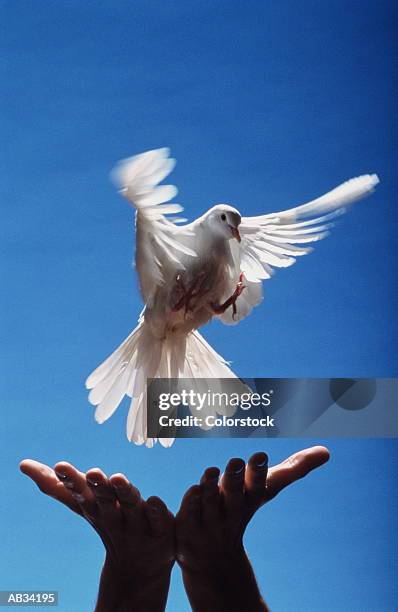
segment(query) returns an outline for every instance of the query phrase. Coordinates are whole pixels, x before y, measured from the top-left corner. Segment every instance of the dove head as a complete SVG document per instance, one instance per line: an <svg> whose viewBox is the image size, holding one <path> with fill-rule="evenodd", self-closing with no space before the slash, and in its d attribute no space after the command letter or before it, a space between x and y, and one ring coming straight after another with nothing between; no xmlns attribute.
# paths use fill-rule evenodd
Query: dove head
<svg viewBox="0 0 398 612"><path fill-rule="evenodd" d="M238 210L226 204L218 204L210 209L205 216L205 221L207 224L210 231L215 235L219 237L224 237L227 241L234 237L239 243L241 239L238 228L241 222L241 216Z"/></svg>

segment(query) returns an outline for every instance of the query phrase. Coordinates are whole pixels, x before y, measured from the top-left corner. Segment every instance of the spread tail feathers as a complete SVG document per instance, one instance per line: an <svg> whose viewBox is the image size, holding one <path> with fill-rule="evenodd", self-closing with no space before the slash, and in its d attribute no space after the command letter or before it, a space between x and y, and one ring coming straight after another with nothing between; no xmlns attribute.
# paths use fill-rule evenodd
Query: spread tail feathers
<svg viewBox="0 0 398 612"><path fill-rule="evenodd" d="M162 340L155 338L142 318L138 325L124 341L87 379L86 386L90 390L89 401L96 406L95 417L98 423L102 423L112 416L126 395L132 398L127 420L127 438L138 445L145 444L151 448L157 439L147 438L147 422L146 415L147 407L146 394L147 378L172 378L207 379L236 378L224 359L211 347L196 330L187 336L173 337ZM168 447L174 442L173 438L158 439L162 445Z"/></svg>

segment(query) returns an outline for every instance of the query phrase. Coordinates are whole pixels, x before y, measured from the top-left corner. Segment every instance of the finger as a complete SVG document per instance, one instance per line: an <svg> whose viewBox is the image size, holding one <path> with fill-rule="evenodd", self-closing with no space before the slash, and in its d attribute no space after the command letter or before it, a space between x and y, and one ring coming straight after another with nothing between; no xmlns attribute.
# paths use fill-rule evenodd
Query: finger
<svg viewBox="0 0 398 612"><path fill-rule="evenodd" d="M58 479L54 471L48 466L34 460L26 459L20 463L20 470L35 482L40 491L62 503L75 512L81 515L82 511L79 505L73 498L70 493L62 484Z"/></svg>
<svg viewBox="0 0 398 612"><path fill-rule="evenodd" d="M86 482L85 475L68 462L58 462L54 467L55 474L64 487L78 504L82 511L82 513L88 516L95 516L97 509L96 501Z"/></svg>
<svg viewBox="0 0 398 612"><path fill-rule="evenodd" d="M237 510L242 506L244 497L245 462L240 458L233 458L228 463L221 479L220 489L225 503L226 508L232 511Z"/></svg>
<svg viewBox="0 0 398 612"><path fill-rule="evenodd" d="M327 448L322 446L315 446L310 448L297 452L277 466L275 466L269 470L266 486L267 490L267 499L271 499L276 496L279 492L287 486L304 477L313 470L319 467L328 461L330 454Z"/></svg>
<svg viewBox="0 0 398 612"><path fill-rule="evenodd" d="M139 490L132 485L124 474L118 473L113 475L108 479L113 488L121 509L124 514L128 517L130 517L135 514L136 509L140 506L142 501Z"/></svg>
<svg viewBox="0 0 398 612"><path fill-rule="evenodd" d="M177 517L178 522L185 522L189 523L193 526L199 525L201 516L201 489L199 485L193 485L188 489L183 498L176 519Z"/></svg>
<svg viewBox="0 0 398 612"><path fill-rule="evenodd" d="M116 517L118 509L117 506L117 500L114 488L104 473L98 468L91 468L86 474L86 481L96 501L100 511L108 520Z"/></svg>
<svg viewBox="0 0 398 612"><path fill-rule="evenodd" d="M166 535L171 526L171 516L166 505L159 497L152 496L147 499L145 506L145 512L153 535L158 536Z"/></svg>
<svg viewBox="0 0 398 612"><path fill-rule="evenodd" d="M260 501L265 497L266 487L266 483L268 468L268 456L263 452L259 452L253 455L252 455L247 464L245 475L245 490L248 498L254 501Z"/></svg>
<svg viewBox="0 0 398 612"><path fill-rule="evenodd" d="M200 481L200 484L202 492L202 515L204 521L213 521L218 516L220 508L220 498L219 481L220 471L218 467L211 467L206 469Z"/></svg>

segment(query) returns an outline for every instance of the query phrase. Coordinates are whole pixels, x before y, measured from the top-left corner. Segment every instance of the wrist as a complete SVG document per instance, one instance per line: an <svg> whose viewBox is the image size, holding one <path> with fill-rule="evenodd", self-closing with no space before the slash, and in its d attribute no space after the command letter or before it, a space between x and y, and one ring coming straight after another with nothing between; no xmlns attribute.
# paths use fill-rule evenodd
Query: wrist
<svg viewBox="0 0 398 612"><path fill-rule="evenodd" d="M177 556L177 561L184 575L195 577L207 577L212 580L216 576L224 578L229 581L235 574L238 574L250 564L245 550L243 544L238 547L228 551L228 553L219 554L215 553L209 556L208 553L202 560L200 556L186 558L182 556Z"/></svg>
<svg viewBox="0 0 398 612"><path fill-rule="evenodd" d="M94 612L128 612L139 609L146 610L146 612L162 612L165 608L173 562L159 568L134 567L130 564L117 562L107 555L101 574L98 602Z"/></svg>
<svg viewBox="0 0 398 612"><path fill-rule="evenodd" d="M164 580L170 577L171 571L174 564L174 559L156 566L153 562L149 563L133 561L130 559L123 560L115 559L107 553L102 570L102 575L111 581L127 588L136 588L136 584L141 585L147 582L155 582Z"/></svg>
<svg viewBox="0 0 398 612"><path fill-rule="evenodd" d="M212 542L210 546L206 545L197 547L194 554L187 548L189 554L185 554L185 549L182 555L178 553L176 559L181 568L183 573L204 575L208 574L212 576L216 573L229 576L232 572L236 572L250 564L245 548L243 544L242 538L237 538L233 541Z"/></svg>
<svg viewBox="0 0 398 612"><path fill-rule="evenodd" d="M231 612L246 610L253 612L266 612L268 609L261 595L250 563L243 545L239 549L219 558L213 558L205 567L197 566L187 566L180 562L184 584L194 612L206 612L210 609L214 612L223 612L227 609Z"/></svg>

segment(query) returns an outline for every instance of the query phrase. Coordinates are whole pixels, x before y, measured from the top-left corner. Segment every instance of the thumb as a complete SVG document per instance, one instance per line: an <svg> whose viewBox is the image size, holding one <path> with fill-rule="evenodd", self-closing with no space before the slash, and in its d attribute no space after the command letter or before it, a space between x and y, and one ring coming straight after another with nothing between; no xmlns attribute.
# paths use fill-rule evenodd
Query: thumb
<svg viewBox="0 0 398 612"><path fill-rule="evenodd" d="M329 450L325 447L321 446L316 446L299 451L279 464L269 469L266 486L267 492L267 500L274 498L279 492L287 486L304 477L313 470L319 467L328 461L330 456Z"/></svg>

